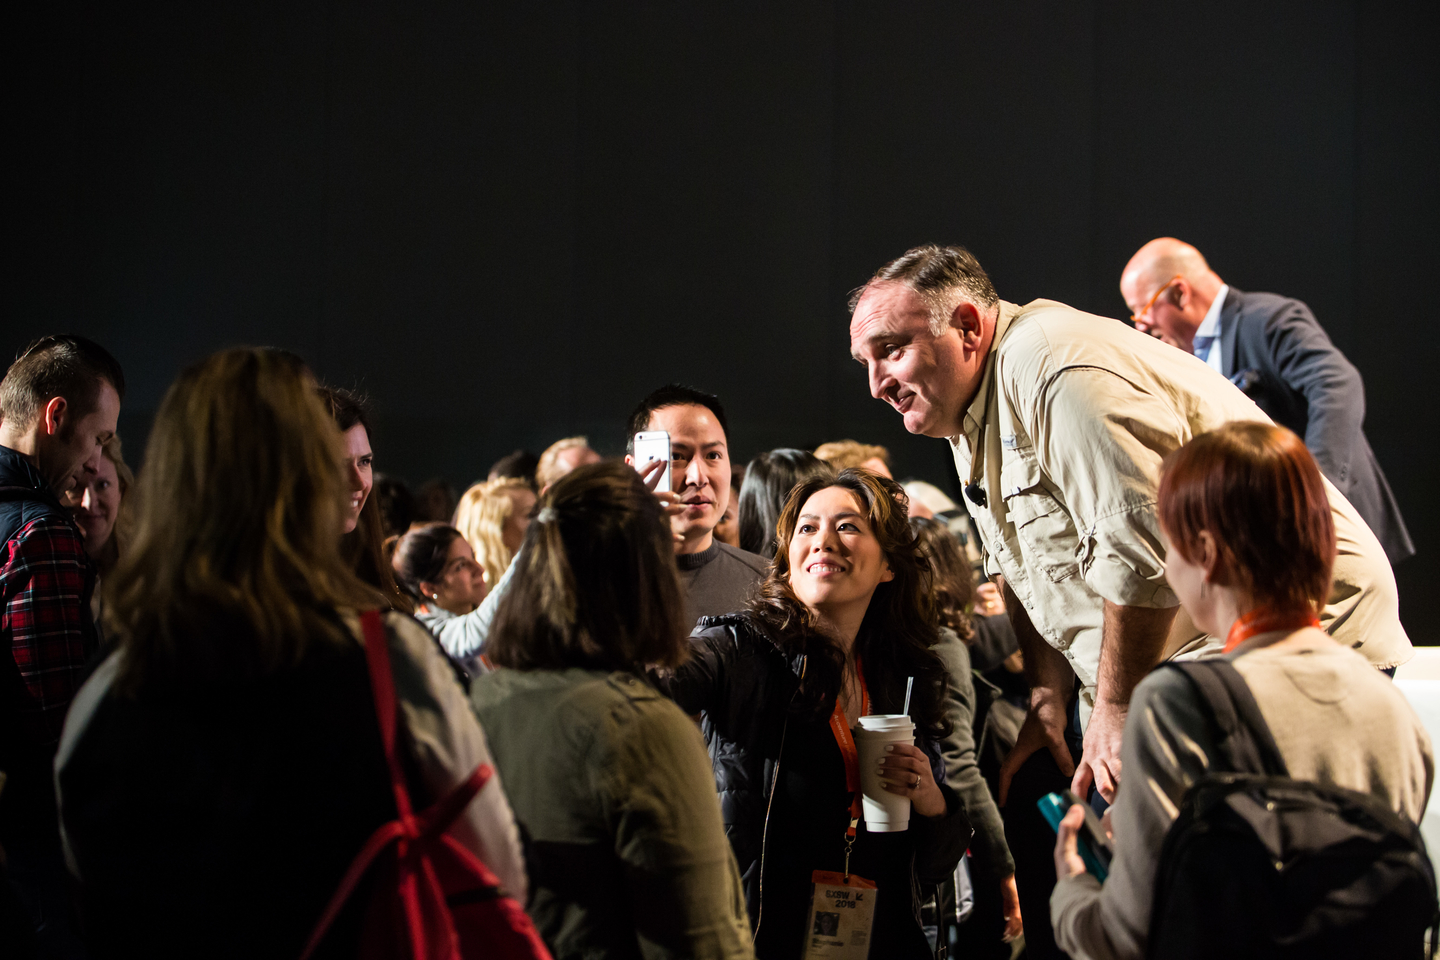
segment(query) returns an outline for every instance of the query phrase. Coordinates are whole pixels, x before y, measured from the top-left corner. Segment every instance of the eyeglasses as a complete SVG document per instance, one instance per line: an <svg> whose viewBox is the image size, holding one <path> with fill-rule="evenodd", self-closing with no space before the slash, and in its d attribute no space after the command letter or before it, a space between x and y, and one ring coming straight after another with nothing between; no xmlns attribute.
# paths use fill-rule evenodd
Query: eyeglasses
<svg viewBox="0 0 1440 960"><path fill-rule="evenodd" d="M1180 275L1176 275L1158 290L1150 299L1144 308L1140 311L1131 315L1131 321L1137 323L1150 312L1160 296L1171 286L1177 281L1184 278Z"/></svg>

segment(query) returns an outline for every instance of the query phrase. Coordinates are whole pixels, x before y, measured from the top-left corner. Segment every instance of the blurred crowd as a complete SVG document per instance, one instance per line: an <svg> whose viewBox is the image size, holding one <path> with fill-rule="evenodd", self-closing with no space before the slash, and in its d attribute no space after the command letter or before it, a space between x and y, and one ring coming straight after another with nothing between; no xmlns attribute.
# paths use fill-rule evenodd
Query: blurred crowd
<svg viewBox="0 0 1440 960"><path fill-rule="evenodd" d="M1409 655L1390 565L1414 550L1364 438L1339 437L1334 411L1308 404L1317 431L1267 405L1262 368L1226 373L1245 334L1223 326L1228 293L1194 249L1167 239L1142 248L1121 281L1135 329L1048 301L1007 304L963 248L919 247L881 267L851 298L850 350L909 431L949 443L956 475L898 480L887 449L852 439L764 452L741 463L720 396L678 383L636 397L617 458L604 458L583 435L507 455L461 493L441 478L411 488L374 440L367 398L317 381L302 357L269 347L224 350L181 372L158 410L138 477L125 462L116 428L126 386L121 366L101 345L74 335L41 338L10 366L0 387L0 672L0 846L4 856L0 930L9 956L393 956L436 934L469 957L479 928L555 957L1141 957L1181 929L1164 879L1176 870L1165 837L1192 816L1194 791L1222 771L1249 772L1233 748L1240 727L1257 737L1271 775L1371 801L1367 816L1411 846L1434 779L1430 739L1388 677ZM1413 862L1382 896L1371 882L1331 944L1378 944L1376 922L1414 953L1434 914L1434 879ZM1261 956L1285 932L1246 926L1247 904L1216 895L1221 952ZM1216 664L1241 720L1215 720L1204 677L1173 665ZM1325 908L1317 899L1296 906L1301 931ZM426 914L415 885L444 892ZM478 883L457 893L456 862ZM635 438L664 436L662 457ZM1383 860L1363 847L1357 872Z"/></svg>

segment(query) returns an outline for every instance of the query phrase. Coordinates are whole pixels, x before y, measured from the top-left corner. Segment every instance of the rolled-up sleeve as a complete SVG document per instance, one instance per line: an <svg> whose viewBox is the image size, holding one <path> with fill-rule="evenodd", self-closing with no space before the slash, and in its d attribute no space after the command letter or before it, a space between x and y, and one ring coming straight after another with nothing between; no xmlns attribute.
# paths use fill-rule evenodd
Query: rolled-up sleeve
<svg viewBox="0 0 1440 960"><path fill-rule="evenodd" d="M1043 387L1038 399L1032 435L1042 471L1055 483L1073 520L1079 540L1077 558L1081 575L1091 590L1115 604L1156 608L1177 606L1179 601L1164 578L1164 555L1156 508L1161 463L1166 455L1189 439L1189 429L1166 400L1145 391L1118 374L1091 366L1065 369Z"/></svg>

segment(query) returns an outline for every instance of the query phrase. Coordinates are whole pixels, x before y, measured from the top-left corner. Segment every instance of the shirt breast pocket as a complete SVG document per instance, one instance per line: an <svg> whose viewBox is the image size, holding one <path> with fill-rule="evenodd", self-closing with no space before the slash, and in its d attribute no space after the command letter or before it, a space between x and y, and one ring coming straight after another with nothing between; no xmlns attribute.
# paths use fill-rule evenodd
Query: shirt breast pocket
<svg viewBox="0 0 1440 960"><path fill-rule="evenodd" d="M1023 560L1026 566L1043 572L1050 581L1057 583L1075 577L1078 573L1076 529L1067 512L1042 483L1039 465L1030 451L1021 450L1001 467L1001 489L1010 522L1014 524Z"/></svg>

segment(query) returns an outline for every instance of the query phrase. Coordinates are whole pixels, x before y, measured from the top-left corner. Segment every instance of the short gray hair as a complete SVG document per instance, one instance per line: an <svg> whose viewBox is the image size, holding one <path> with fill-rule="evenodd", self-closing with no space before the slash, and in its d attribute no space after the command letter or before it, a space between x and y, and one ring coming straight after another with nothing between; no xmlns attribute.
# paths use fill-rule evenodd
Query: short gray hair
<svg viewBox="0 0 1440 960"><path fill-rule="evenodd" d="M948 327L951 314L958 303L964 299L987 309L998 303L999 298L987 274L973 255L964 247L927 244L911 249L880 267L866 283L851 292L848 305L852 315L860 298L869 287L880 282L900 282L911 288L929 306L931 331L938 337Z"/></svg>

